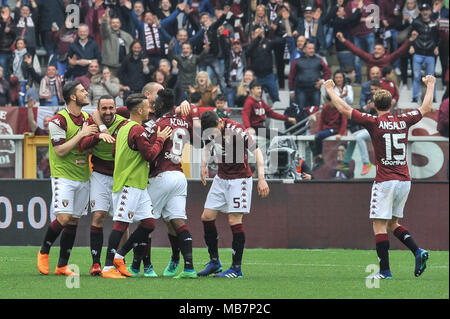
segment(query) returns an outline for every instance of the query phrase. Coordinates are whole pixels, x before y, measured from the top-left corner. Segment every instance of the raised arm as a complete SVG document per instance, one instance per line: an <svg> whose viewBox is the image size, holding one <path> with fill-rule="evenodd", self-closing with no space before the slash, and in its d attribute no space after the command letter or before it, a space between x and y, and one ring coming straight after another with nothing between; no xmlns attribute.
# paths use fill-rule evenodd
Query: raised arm
<svg viewBox="0 0 450 319"><path fill-rule="evenodd" d="M329 80L325 81L324 86L326 91L332 102L338 111L349 119L351 118L351 115L353 108L346 103L343 99L338 96L334 89L335 84L333 80Z"/></svg>
<svg viewBox="0 0 450 319"><path fill-rule="evenodd" d="M422 80L426 86L426 92L422 105L419 109L422 115L423 116L428 113L432 110L432 106L434 95L434 89L436 81L435 77L431 75L428 75L424 77L423 76Z"/></svg>

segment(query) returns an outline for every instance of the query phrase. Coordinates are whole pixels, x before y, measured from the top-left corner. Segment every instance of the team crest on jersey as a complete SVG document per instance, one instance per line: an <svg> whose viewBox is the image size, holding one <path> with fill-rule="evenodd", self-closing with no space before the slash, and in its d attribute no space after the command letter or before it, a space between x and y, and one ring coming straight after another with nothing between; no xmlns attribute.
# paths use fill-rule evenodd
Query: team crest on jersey
<svg viewBox="0 0 450 319"><path fill-rule="evenodd" d="M82 158L77 159L75 160L75 164L79 166L82 166L86 164L86 160Z"/></svg>
<svg viewBox="0 0 450 319"><path fill-rule="evenodd" d="M62 205L65 207L67 207L69 203L69 200L64 199L63 201L62 199Z"/></svg>
<svg viewBox="0 0 450 319"><path fill-rule="evenodd" d="M132 219L134 216L134 212L128 212L128 219Z"/></svg>

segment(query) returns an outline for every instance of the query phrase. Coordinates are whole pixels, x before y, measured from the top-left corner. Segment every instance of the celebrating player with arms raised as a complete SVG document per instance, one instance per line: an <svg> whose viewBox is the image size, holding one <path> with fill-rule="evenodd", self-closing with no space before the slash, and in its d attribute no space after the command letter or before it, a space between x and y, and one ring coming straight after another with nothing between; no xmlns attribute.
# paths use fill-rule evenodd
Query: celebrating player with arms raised
<svg viewBox="0 0 450 319"><path fill-rule="evenodd" d="M411 179L406 158L407 154L408 132L410 127L420 121L425 114L432 110L433 93L436 80L433 76L429 75L422 79L427 88L426 94L421 107L417 109L397 116L390 113L392 98L391 94L385 90L378 90L374 95L374 102L378 117L362 113L347 105L334 91L334 82L330 80L326 81L324 85L327 92L339 111L354 122L363 126L369 131L376 156L376 177L372 189L370 208L370 217L373 221L373 228L375 236L377 253L380 265L380 271L373 277L377 279L391 279L392 277L389 265L389 242L387 230L393 232L396 237L411 250L415 257L415 265L414 276L420 276L426 268L426 262L429 255L427 251L419 248L406 228L398 223L399 219L403 218L403 211L411 186Z"/></svg>
<svg viewBox="0 0 450 319"><path fill-rule="evenodd" d="M269 195L269 188L264 175L264 162L262 153L253 140L242 125L229 119L220 119L215 111L205 111L201 117L202 137L208 141L204 149L201 170L202 185L206 185L208 156L211 152L211 148L215 147L216 153L221 156L218 162L218 173L215 177L207 197L203 213L201 218L204 226L204 236L208 249L210 260L205 269L199 272L198 276L207 276L216 272L216 277L235 278L242 278L241 263L245 242L245 235L243 225L243 215L250 213L252 189L252 173L248 163L247 150L255 153L257 165L258 181L258 192L263 199ZM222 269L218 253L218 235L215 221L219 211L228 214L228 222L231 228L233 235L232 247L233 251L232 266L226 271L219 273Z"/></svg>

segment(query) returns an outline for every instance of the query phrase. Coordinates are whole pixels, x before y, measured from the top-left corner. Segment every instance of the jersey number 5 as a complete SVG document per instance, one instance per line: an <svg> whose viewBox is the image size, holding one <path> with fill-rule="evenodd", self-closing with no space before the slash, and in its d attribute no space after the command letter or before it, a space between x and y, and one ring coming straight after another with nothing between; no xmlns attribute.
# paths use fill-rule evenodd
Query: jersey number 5
<svg viewBox="0 0 450 319"><path fill-rule="evenodd" d="M398 141L406 138L406 133L402 133L396 134L387 133L382 136L385 140L386 150L386 160L392 160L392 156L396 161L397 160L404 160L406 156L406 147L405 143L401 142ZM393 157L392 155L393 149L402 151L401 152L401 154L393 155Z"/></svg>

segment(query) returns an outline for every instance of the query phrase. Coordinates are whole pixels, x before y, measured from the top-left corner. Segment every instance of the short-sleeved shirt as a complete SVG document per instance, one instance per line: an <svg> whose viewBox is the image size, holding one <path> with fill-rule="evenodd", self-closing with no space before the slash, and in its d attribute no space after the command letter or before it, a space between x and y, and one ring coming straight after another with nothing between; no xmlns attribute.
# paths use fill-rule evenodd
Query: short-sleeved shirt
<svg viewBox="0 0 450 319"><path fill-rule="evenodd" d="M256 144L252 137L245 131L245 127L239 123L229 119L222 119L224 123L224 128L222 131L222 140L221 144L215 143L214 147L218 157L218 176L223 179L230 179L247 178L252 176L252 172L248 163L248 150L253 151L257 148ZM228 153L232 151L232 155Z"/></svg>
<svg viewBox="0 0 450 319"><path fill-rule="evenodd" d="M154 177L163 172L170 171L183 171L181 166L182 152L185 144L190 142L192 143L193 130L192 127L192 122L171 112L164 115L155 121L150 121L145 124L147 130L150 136L150 143L153 144L157 137L156 133L159 127L161 131L168 126L172 128L172 133L171 137L165 140L162 150L153 162L151 162L150 171L150 177Z"/></svg>
<svg viewBox="0 0 450 319"><path fill-rule="evenodd" d="M411 180L407 162L407 155L408 133L410 127L418 122L422 119L422 114L418 109L399 115L393 115L389 113L378 116L371 115L367 113L362 113L354 109L351 115L351 120L356 123L361 125L367 129L371 137L376 159L376 182L382 182L390 180L396 180L407 181Z"/></svg>

